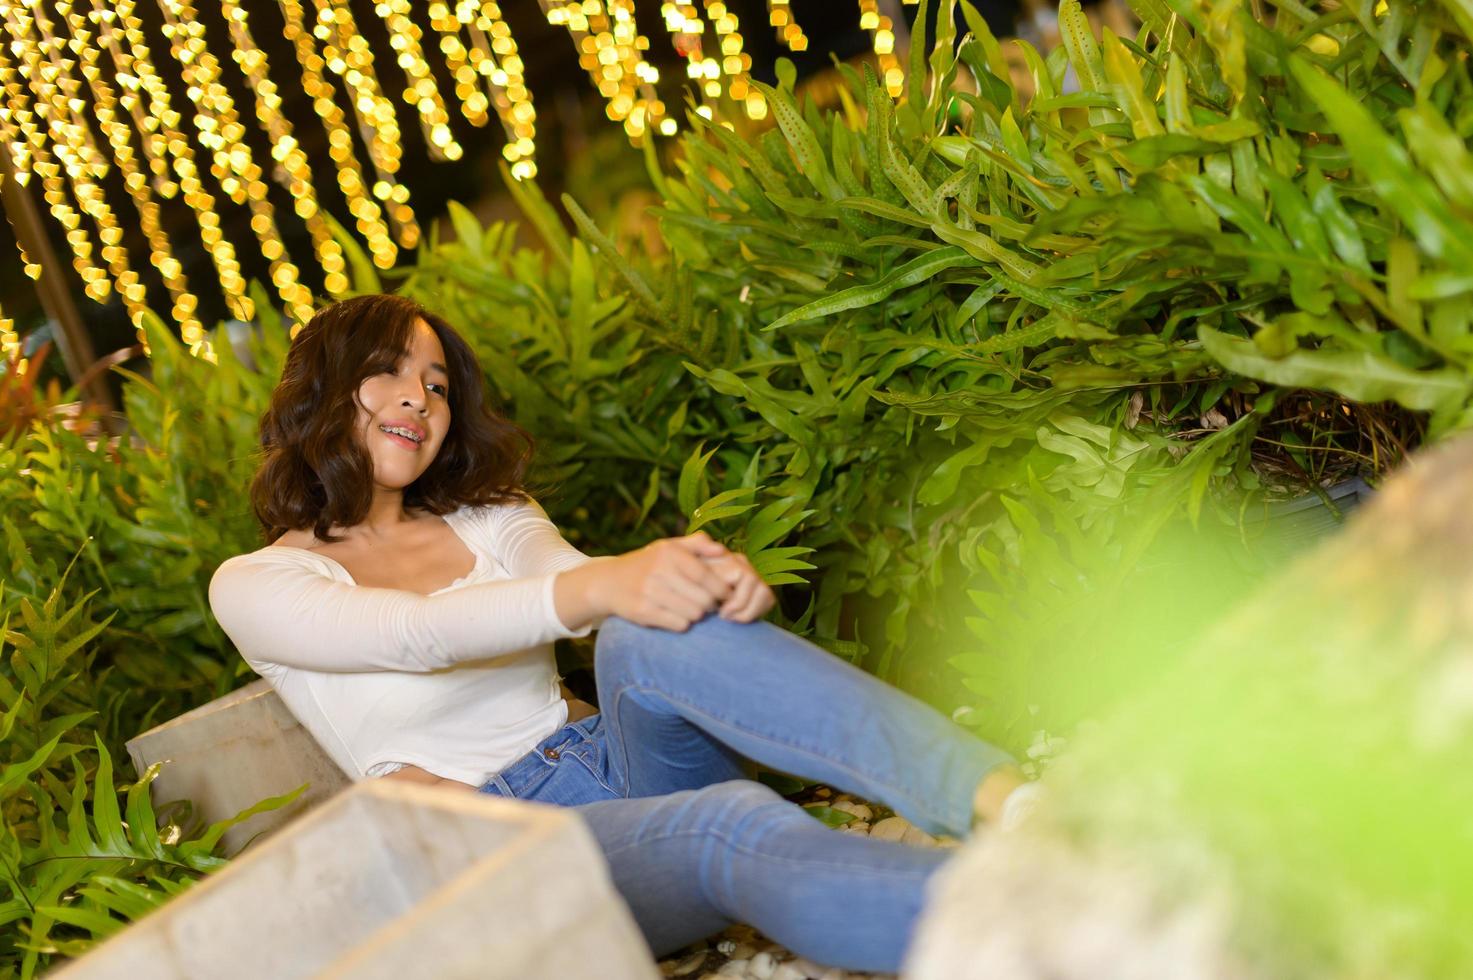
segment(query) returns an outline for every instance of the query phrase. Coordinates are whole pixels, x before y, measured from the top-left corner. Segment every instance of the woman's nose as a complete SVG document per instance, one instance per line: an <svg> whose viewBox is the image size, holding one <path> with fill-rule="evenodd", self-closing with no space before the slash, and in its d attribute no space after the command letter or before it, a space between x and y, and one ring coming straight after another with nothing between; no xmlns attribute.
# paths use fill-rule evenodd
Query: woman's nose
<svg viewBox="0 0 1473 980"><path fill-rule="evenodd" d="M401 395L403 406L412 407L421 411L425 409L427 402L423 385L413 385L403 391Z"/></svg>

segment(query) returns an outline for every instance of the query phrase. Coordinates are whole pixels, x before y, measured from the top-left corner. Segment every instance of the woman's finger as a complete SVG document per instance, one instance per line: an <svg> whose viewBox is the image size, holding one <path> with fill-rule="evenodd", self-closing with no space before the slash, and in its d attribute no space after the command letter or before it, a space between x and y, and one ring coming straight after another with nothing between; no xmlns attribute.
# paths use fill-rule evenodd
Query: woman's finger
<svg viewBox="0 0 1473 980"><path fill-rule="evenodd" d="M751 622L760 618L771 609L773 602L773 596L770 588L760 578L754 575L755 584L750 597L738 613L740 622Z"/></svg>
<svg viewBox="0 0 1473 980"><path fill-rule="evenodd" d="M685 579L702 589L711 598L718 601L729 596L733 583L712 568L711 563L689 554L676 554L673 566Z"/></svg>
<svg viewBox="0 0 1473 980"><path fill-rule="evenodd" d="M700 609L714 608L730 589L720 582L723 591L719 594L714 594L702 584L688 579L677 570L670 570L652 580L653 590L649 597L658 604L670 608L694 607Z"/></svg>
<svg viewBox="0 0 1473 980"><path fill-rule="evenodd" d="M741 562L737 561L735 555L729 555L719 558L705 558L701 559L709 568L729 585L733 586L739 582L746 573L746 568Z"/></svg>
<svg viewBox="0 0 1473 980"><path fill-rule="evenodd" d="M674 632L685 632L689 626L689 621L672 612L662 608L656 613L649 616L645 625L652 626Z"/></svg>
<svg viewBox="0 0 1473 980"><path fill-rule="evenodd" d="M692 534L670 540L680 545L686 552L699 557L705 557L718 558L732 553L722 544L714 540L705 531L698 531Z"/></svg>
<svg viewBox="0 0 1473 980"><path fill-rule="evenodd" d="M721 605L720 614L723 618L736 621L739 614L751 602L759 580L753 575L744 575L725 602Z"/></svg>
<svg viewBox="0 0 1473 980"><path fill-rule="evenodd" d="M682 620L682 629L702 619L712 607L706 606L683 600L678 600L667 604L667 609Z"/></svg>

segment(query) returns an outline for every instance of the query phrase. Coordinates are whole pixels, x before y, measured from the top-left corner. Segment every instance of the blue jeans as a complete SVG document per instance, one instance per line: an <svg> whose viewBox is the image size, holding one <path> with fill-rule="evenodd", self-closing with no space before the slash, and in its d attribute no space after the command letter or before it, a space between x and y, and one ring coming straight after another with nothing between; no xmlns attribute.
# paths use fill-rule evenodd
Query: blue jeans
<svg viewBox="0 0 1473 980"><path fill-rule="evenodd" d="M683 635L610 618L597 637L595 669L601 713L568 725L486 783L481 792L576 808L596 836L614 878L652 949L660 956L740 921L815 961L856 970L897 971L922 903L926 883L947 852L835 832L758 782L744 778L744 759L886 804L926 831L961 836L970 830L974 790L988 771L1012 758L969 735L932 708L794 635L768 623L735 624L710 615Z"/></svg>

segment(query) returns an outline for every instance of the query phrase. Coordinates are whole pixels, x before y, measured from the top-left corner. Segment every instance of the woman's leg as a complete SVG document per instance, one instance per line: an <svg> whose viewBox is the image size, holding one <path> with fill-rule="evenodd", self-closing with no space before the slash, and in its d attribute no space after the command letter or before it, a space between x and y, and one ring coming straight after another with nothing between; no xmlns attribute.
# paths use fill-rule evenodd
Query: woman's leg
<svg viewBox="0 0 1473 980"><path fill-rule="evenodd" d="M930 707L790 633L766 623L735 624L710 615L685 633L642 627L614 617L605 622L597 639L595 671L612 767L633 797L660 795L707 784L723 766L739 775L739 756L885 803L928 832L962 835L970 829L975 790L988 771L1012 761L1009 755L971 736Z"/></svg>
<svg viewBox="0 0 1473 980"><path fill-rule="evenodd" d="M655 954L664 955L739 920L812 960L850 969L894 972L911 937L929 876L948 856L945 850L915 847L835 832L759 783L741 780L661 796L593 802L576 808L600 843L618 887Z"/></svg>
<svg viewBox="0 0 1473 980"><path fill-rule="evenodd" d="M734 780L660 796L626 798L627 789L608 763L605 718L600 714L560 729L481 788L488 794L573 807L593 833L605 855L614 881L652 949L661 956L741 920L810 959L854 969L894 971L907 946L929 877L947 852L835 832L757 782ZM726 758L719 754L707 777L718 773Z"/></svg>

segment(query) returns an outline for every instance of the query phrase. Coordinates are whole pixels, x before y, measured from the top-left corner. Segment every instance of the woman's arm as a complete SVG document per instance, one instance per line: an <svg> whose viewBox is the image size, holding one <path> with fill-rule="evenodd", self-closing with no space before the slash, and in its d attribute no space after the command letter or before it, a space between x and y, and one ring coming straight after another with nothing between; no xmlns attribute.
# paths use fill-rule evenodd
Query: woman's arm
<svg viewBox="0 0 1473 980"><path fill-rule="evenodd" d="M575 629L613 615L641 624L683 633L688 627L736 597L741 614L726 616L741 622L755 619L770 608L770 591L750 569L750 564L738 560L723 546L701 531L684 537L658 540L640 549L609 559L591 562L558 574L554 584L554 604L560 621ZM764 606L756 596L755 589L763 590L769 600Z"/></svg>
<svg viewBox="0 0 1473 980"><path fill-rule="evenodd" d="M556 573L475 584L429 597L399 590L357 586L335 581L307 567L293 556L263 557L259 554L233 559L221 565L210 583L210 601L219 623L251 665L274 664L319 671L346 672L390 670L424 672L519 651L563 637L587 634L586 626L564 627L553 602Z"/></svg>
<svg viewBox="0 0 1473 980"><path fill-rule="evenodd" d="M646 625L682 631L730 596L737 582L711 562L732 559L732 553L703 532L681 538L663 539L624 555L591 559L566 542L538 503L530 502L486 510L487 532L500 562L514 576L556 573L553 595L557 618L571 630L582 631L594 627L609 615L616 615Z"/></svg>

